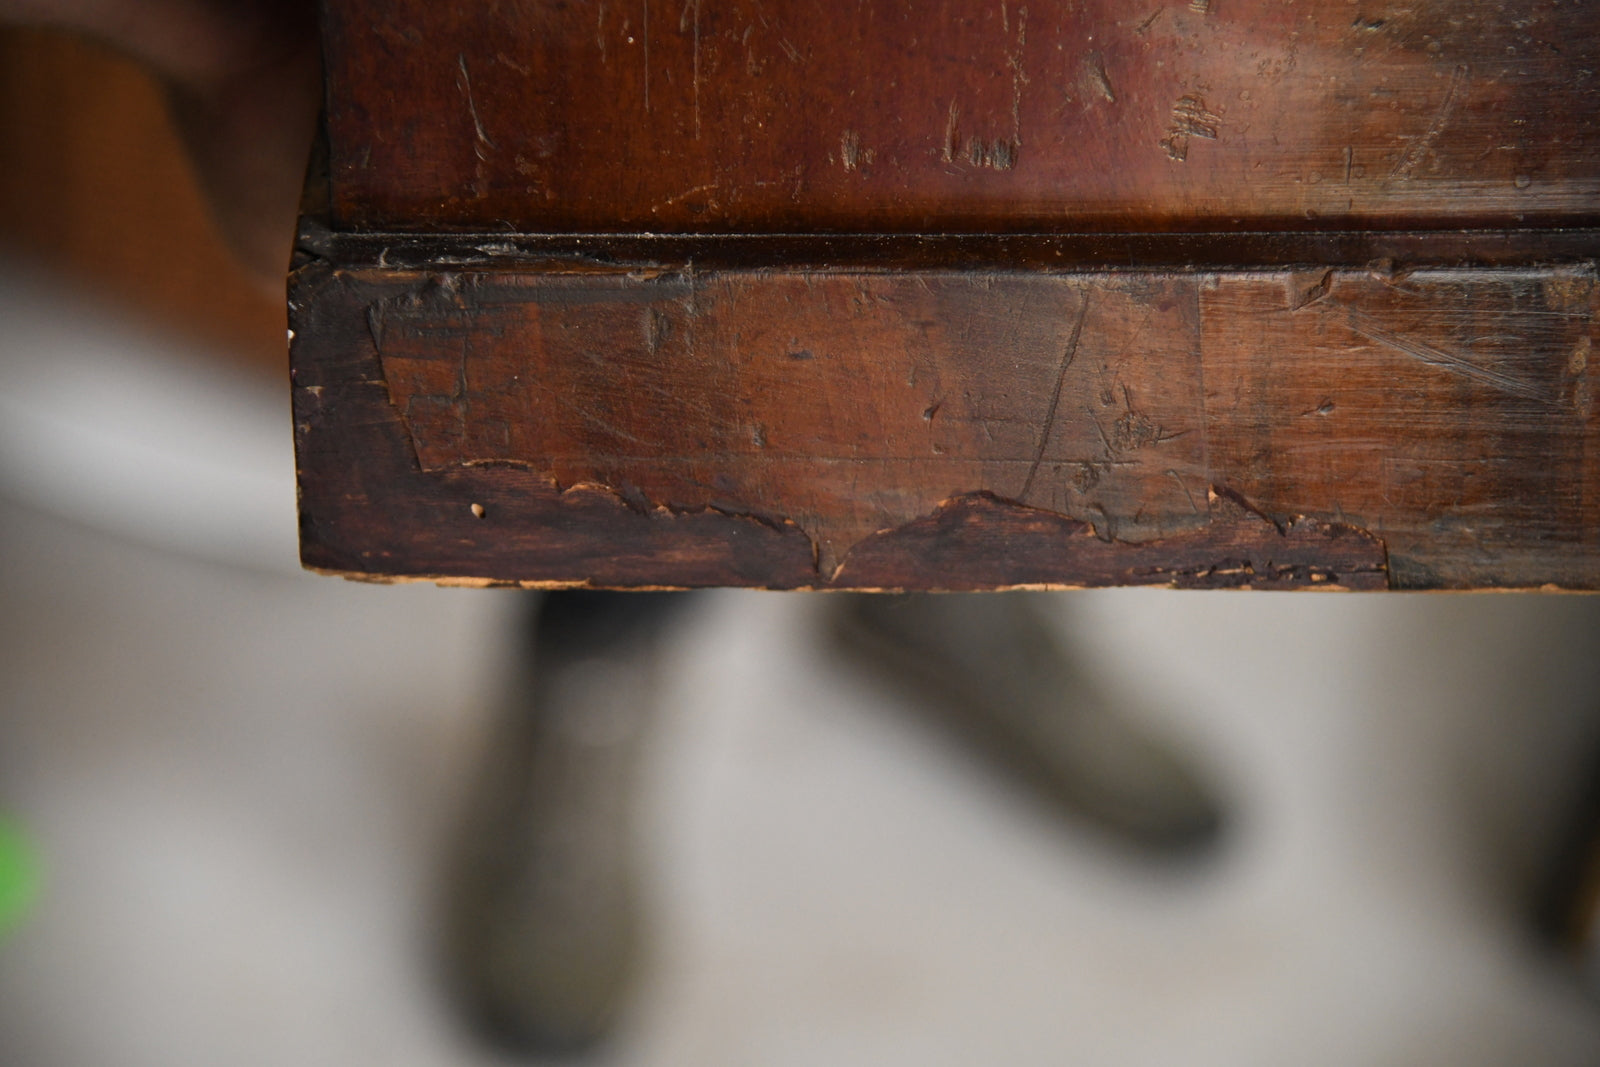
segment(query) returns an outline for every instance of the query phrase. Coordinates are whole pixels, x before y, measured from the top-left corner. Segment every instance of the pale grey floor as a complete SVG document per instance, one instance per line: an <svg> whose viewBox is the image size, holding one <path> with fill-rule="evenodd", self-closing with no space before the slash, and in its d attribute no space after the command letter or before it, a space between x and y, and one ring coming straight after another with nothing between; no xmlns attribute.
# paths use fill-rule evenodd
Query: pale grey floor
<svg viewBox="0 0 1600 1067"><path fill-rule="evenodd" d="M1074 826L1057 823L828 657L814 636L818 597L718 593L676 635L645 798L656 938L639 1007L606 1063L690 1067L881 1064L1583 1064L1600 1062L1600 1010L1525 937L1524 900L1600 725L1600 601L1582 598L1191 595L1144 591L1079 594L1059 601L1063 620L1109 690L1197 750L1229 783L1239 820L1225 852L1188 874L1151 872ZM280 389L174 368L165 349L85 310L66 321L12 276L0 297L0 412L32 412L28 435L7 415L0 429L0 807L27 822L49 862L48 892L31 922L0 948L0 1062L9 1065L439 1065L495 1062L465 1040L441 1005L426 957L443 840L472 764L505 655L517 593L358 586L294 572L291 485Z"/></svg>

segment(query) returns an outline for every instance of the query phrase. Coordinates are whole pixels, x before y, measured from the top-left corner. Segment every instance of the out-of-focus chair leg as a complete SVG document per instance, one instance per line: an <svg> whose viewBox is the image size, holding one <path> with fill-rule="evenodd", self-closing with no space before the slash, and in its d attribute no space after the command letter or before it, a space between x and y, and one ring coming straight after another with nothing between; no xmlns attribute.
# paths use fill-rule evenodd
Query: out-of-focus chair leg
<svg viewBox="0 0 1600 1067"><path fill-rule="evenodd" d="M632 824L639 758L657 698L656 665L659 642L688 594L563 591L545 594L533 610L518 664L488 748L448 885L447 963L463 1006L485 1035L506 1050L547 1055L582 1051L607 1035L625 1004L639 958L640 924Z"/></svg>
<svg viewBox="0 0 1600 1067"><path fill-rule="evenodd" d="M1094 687L1040 609L1039 593L981 593L977 594L842 594L829 597L828 622L837 647L865 671L913 699L915 708L933 715L960 737L1063 810L1150 854L1191 853L1215 842L1224 823L1220 801L1180 750L1146 731Z"/></svg>

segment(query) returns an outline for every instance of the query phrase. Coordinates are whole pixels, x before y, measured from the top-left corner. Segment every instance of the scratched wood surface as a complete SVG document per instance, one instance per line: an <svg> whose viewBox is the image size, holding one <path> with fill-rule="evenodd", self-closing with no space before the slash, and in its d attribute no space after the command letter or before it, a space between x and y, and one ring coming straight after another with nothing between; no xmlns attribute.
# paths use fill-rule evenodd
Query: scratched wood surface
<svg viewBox="0 0 1600 1067"><path fill-rule="evenodd" d="M1469 4L1443 0L877 0L825 5L789 0L526 0L457 5L408 0L327 0L326 167L314 169L290 293L303 556L309 566L354 576L554 585L959 589L1122 584L1270 588L1600 588L1600 443L1591 395L1600 228L1600 5L1562 0Z"/></svg>
<svg viewBox="0 0 1600 1067"><path fill-rule="evenodd" d="M311 263L295 279L296 397L307 563L338 572L605 584L980 588L1025 585L1141 584L1446 588L1600 584L1600 426L1592 405L1595 278L1591 267L1122 272L804 270L795 272L476 269L452 274Z"/></svg>
<svg viewBox="0 0 1600 1067"><path fill-rule="evenodd" d="M1542 225L1594 219L1600 184L1600 144L1591 119L1600 107L1600 7L1582 0L1361 0L772 0L539 0L447 4L429 0L331 0L325 5L333 222L346 229L560 232L1006 232Z"/></svg>

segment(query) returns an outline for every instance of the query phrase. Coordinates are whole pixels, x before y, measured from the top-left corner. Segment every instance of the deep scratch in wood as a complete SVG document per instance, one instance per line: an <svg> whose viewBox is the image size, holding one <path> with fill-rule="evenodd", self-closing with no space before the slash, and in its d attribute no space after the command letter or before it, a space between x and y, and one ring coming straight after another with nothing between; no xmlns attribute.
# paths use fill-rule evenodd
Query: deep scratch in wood
<svg viewBox="0 0 1600 1067"><path fill-rule="evenodd" d="M689 0L684 14L692 14L692 33L693 37L692 56L693 123L694 137L697 141L701 135L701 43L700 14L701 0ZM680 16L680 32L682 28L682 20Z"/></svg>
<svg viewBox="0 0 1600 1067"><path fill-rule="evenodd" d="M1034 455L1018 498L1024 502L1028 498L1040 467L1055 425L1067 373L1076 357L1090 302L1090 292L1086 288L1082 292L1079 312L1064 351Z"/></svg>
<svg viewBox="0 0 1600 1067"><path fill-rule="evenodd" d="M1023 56L1026 43L1026 28L1028 13L1027 6L1019 8L1018 15L1015 47L1008 56L1008 63L1012 72L1012 95L1011 110L1013 131L1011 156L1013 157L1022 144L1021 125L1021 107L1023 87L1028 81L1023 65Z"/></svg>
<svg viewBox="0 0 1600 1067"><path fill-rule="evenodd" d="M1476 364L1459 355L1385 329L1370 316L1354 308L1347 308L1349 328L1356 333L1416 359L1428 365L1447 370L1480 383L1492 386L1512 395L1543 404L1552 403L1546 391L1532 383Z"/></svg>
<svg viewBox="0 0 1600 1067"><path fill-rule="evenodd" d="M1414 171L1439 138L1450 118L1462 89L1467 81L1468 71L1464 65L1458 65L1453 71L1443 99L1426 131L1414 141L1397 162L1390 175L1390 181L1405 182L1411 180Z"/></svg>
<svg viewBox="0 0 1600 1067"><path fill-rule="evenodd" d="M487 134L479 115L476 105L469 74L464 54L458 52L458 67L461 77L461 87L465 96L471 118L474 126L477 142L475 150L480 160L486 159L483 148L496 149L497 147Z"/></svg>

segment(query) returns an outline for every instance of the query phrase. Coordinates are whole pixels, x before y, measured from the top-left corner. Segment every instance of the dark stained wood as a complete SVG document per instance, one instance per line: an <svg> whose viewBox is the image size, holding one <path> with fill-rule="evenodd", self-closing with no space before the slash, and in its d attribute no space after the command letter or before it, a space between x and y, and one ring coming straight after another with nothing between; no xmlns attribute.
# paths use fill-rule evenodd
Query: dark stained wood
<svg viewBox="0 0 1600 1067"><path fill-rule="evenodd" d="M302 558L309 567L374 578L412 576L561 585L589 583L631 587L670 585L766 585L783 588L808 585L816 572L812 544L796 527L704 511L681 514L640 506L601 486L555 486L549 478L513 467L473 466L434 474L422 473L394 407L375 352L366 312L371 289L353 276L315 263L292 276L290 306Z"/></svg>
<svg viewBox="0 0 1600 1067"><path fill-rule="evenodd" d="M1265 0L875 0L823 5L792 0L489 0L476 4L326 0L326 174L313 181L290 297L305 562L351 576L548 585L955 589L1122 584L1268 588L1600 588L1600 429L1592 398L1600 218L1600 6L1575 1Z"/></svg>
<svg viewBox="0 0 1600 1067"><path fill-rule="evenodd" d="M295 359L307 562L330 570L543 582L938 588L1131 583L1443 587L1600 585L1600 441L1590 393L1596 287L1592 268L1122 272L793 270L707 272L616 267L431 273L373 268L334 271L314 260L298 279ZM1221 497L1258 517L1218 512Z"/></svg>
<svg viewBox="0 0 1600 1067"><path fill-rule="evenodd" d="M1105 271L1136 269L1362 268L1381 264L1438 267L1515 267L1533 264L1580 266L1592 262L1600 248L1600 229L1579 227L1386 231L1005 234L857 234L625 235L490 233L402 233L329 230L320 214L303 220L298 246L302 255L345 264L438 272L501 268L566 271L608 265L636 272L672 271L690 264L701 270L752 269L980 270Z"/></svg>
<svg viewBox="0 0 1600 1067"><path fill-rule="evenodd" d="M1543 225L1596 219L1600 150L1591 122L1600 105L1600 30L1595 5L1576 0L1467 3L1455 0L885 0L625 0L439 3L434 0L328 0L326 13L333 220L340 229L702 233L1155 231L1197 229L1331 229Z"/></svg>
<svg viewBox="0 0 1600 1067"><path fill-rule="evenodd" d="M1208 494L1206 523L1195 531L1151 542L1123 542L1099 535L1094 525L979 493L945 502L930 517L866 538L851 550L833 581L839 586L891 590L935 588L970 590L1051 587L1070 575L1078 585L1165 585L1177 588L1329 589L1374 590L1388 588L1388 569L1382 544L1371 535L1348 526L1299 518L1279 526L1231 493L1213 491Z"/></svg>
<svg viewBox="0 0 1600 1067"><path fill-rule="evenodd" d="M1592 268L1547 271L1308 272L1279 279L1224 275L1202 298L1211 463L1228 474L1228 486L1281 512L1348 518L1384 538L1397 576L1408 585L1534 585L1576 564L1594 570L1600 518L1599 447L1589 364L1597 299Z"/></svg>

